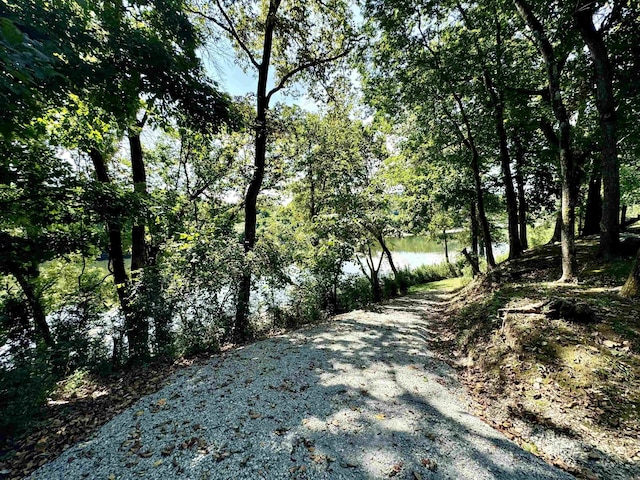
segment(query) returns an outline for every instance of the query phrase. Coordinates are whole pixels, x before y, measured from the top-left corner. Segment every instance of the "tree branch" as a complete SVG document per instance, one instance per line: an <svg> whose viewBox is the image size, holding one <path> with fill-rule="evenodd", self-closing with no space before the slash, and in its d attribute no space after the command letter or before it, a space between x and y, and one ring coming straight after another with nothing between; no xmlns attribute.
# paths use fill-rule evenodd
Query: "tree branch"
<svg viewBox="0 0 640 480"><path fill-rule="evenodd" d="M301 72L310 68L329 63L344 57L352 51L353 46L351 46L341 52L331 57L319 58L302 63L284 75L278 84L272 89L271 89L267 95L267 104L273 95L284 88L286 84L292 77Z"/></svg>
<svg viewBox="0 0 640 480"><path fill-rule="evenodd" d="M187 11L193 14L198 15L210 21L233 37L233 38L238 44L241 49L245 52L253 66L259 70L260 64L255 58L253 54L245 43L241 38L239 34L233 25L233 22L224 9L219 0L216 0L216 4L220 12L225 20L226 24L220 21L212 16L200 11L187 7Z"/></svg>

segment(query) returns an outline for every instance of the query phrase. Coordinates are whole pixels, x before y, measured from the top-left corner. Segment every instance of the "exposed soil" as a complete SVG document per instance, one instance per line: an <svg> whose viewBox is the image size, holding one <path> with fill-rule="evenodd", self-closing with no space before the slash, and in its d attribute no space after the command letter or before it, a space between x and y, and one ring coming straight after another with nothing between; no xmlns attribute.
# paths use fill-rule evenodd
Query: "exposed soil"
<svg viewBox="0 0 640 480"><path fill-rule="evenodd" d="M449 301L441 316L435 317L437 332L433 343L444 359L453 359L476 402L476 413L525 448L583 479L640 478L640 304L620 297L619 290L631 267L632 259L620 259L608 264L595 258L597 243L592 239L578 242L580 273L579 283L568 285L553 283L560 277L559 246L549 246L529 252L521 259L501 264L497 271L473 282Z"/></svg>

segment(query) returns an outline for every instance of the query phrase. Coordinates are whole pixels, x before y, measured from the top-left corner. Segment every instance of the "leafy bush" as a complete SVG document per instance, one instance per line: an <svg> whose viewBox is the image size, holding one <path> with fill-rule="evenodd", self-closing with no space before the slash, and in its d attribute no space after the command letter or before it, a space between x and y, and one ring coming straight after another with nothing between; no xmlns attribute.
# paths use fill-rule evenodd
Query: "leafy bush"
<svg viewBox="0 0 640 480"><path fill-rule="evenodd" d="M38 417L47 398L55 385L55 377L51 372L45 356L34 349L29 355L22 358L12 365L7 365L0 369L0 447L9 439L24 432Z"/></svg>
<svg viewBox="0 0 640 480"><path fill-rule="evenodd" d="M337 301L338 311L343 312L361 308L373 302L373 294L370 283L365 277L356 275L350 275L340 280L338 291L338 296Z"/></svg>
<svg viewBox="0 0 640 480"><path fill-rule="evenodd" d="M399 293L399 286L396 278L388 277L384 277L381 279L382 285L382 289L384 298L387 299L397 297Z"/></svg>

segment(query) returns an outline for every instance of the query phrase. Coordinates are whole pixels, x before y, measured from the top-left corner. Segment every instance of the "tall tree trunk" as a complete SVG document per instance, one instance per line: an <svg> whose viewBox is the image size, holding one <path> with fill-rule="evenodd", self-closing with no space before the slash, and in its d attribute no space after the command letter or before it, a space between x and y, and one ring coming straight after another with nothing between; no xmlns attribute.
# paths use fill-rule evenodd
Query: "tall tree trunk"
<svg viewBox="0 0 640 480"><path fill-rule="evenodd" d="M132 244L131 273L132 281L138 285L132 290L132 319L128 337L130 362L138 362L148 359L150 355L149 348L149 326L146 312L143 304L140 300L143 295L142 289L144 285L140 282L139 274L142 269L148 265L148 255L145 237L146 233L145 220L141 212L137 212L132 229ZM140 136L140 131L143 126L144 121L129 131L129 140L132 169L132 178L135 192L139 199L145 199L147 192L147 185L146 172Z"/></svg>
<svg viewBox="0 0 640 480"><path fill-rule="evenodd" d="M593 159L591 176L589 182L584 217L584 226L582 230L582 235L593 235L600 232L600 225L602 214L602 206L601 187L602 183L601 168L601 159L597 154Z"/></svg>
<svg viewBox="0 0 640 480"><path fill-rule="evenodd" d="M445 251L445 255L446 263L449 264L450 264L449 252L448 247L448 242L447 238L446 229L443 229L443 238Z"/></svg>
<svg viewBox="0 0 640 480"><path fill-rule="evenodd" d="M516 167L515 178L517 190L518 204L518 216L520 244L523 250L528 249L527 226L527 202L525 192L524 170L525 162L525 151L519 139L516 139L514 143L516 147Z"/></svg>
<svg viewBox="0 0 640 480"><path fill-rule="evenodd" d="M472 254L477 262L479 255L479 242L478 244L479 230L476 209L475 201L471 202L470 212L471 234Z"/></svg>
<svg viewBox="0 0 640 480"><path fill-rule="evenodd" d="M267 139L267 115L270 97L267 92L267 85L273 41L273 36L276 23L276 14L280 4L280 0L271 0L267 17L265 21L262 60L258 67L258 80L256 102L254 165L253 175L245 195L245 209L244 238L243 243L245 255L252 251L256 242L257 210L257 200L262 184L265 172ZM250 336L249 313L252 274L250 265L245 265L244 272L240 278L233 337L236 343L245 342Z"/></svg>
<svg viewBox="0 0 640 480"><path fill-rule="evenodd" d="M461 113L466 136L459 131L464 146L471 152L471 159L470 166L473 174L475 194L476 196L475 201L478 214L478 220L480 224L480 230L483 238L488 270L494 269L496 265L492 247L492 240L489 225L484 206L484 201L480 169L479 154L476 145L470 120L467 115L465 107L460 96L456 93L454 88L451 86L452 94Z"/></svg>
<svg viewBox="0 0 640 480"><path fill-rule="evenodd" d="M609 57L606 45L601 31L596 30L593 22L594 8L594 3L581 1L574 15L575 20L581 35L589 50L593 65L596 87L596 93L595 97L602 134L602 173L603 191L602 216L600 234L600 254L608 258L616 254L619 243L620 223L619 225L620 192L619 163L617 152L617 122L613 83L614 72Z"/></svg>
<svg viewBox="0 0 640 480"><path fill-rule="evenodd" d="M315 218L317 213L316 208L316 198L315 188L316 190L315 182L312 162L309 162L308 169L308 175L310 190L309 211L309 215L310 215L309 219L313 222Z"/></svg>
<svg viewBox="0 0 640 480"><path fill-rule="evenodd" d="M480 43L476 40L476 47L481 58L482 72L486 89L490 97L498 140L502 176L505 189L505 196L507 212L509 245L509 259L517 258L522 255L522 248L518 231L518 217L517 202L513 183L507 137L504 121L504 92L501 84L502 66L502 40L499 19L496 11L496 48L495 55L496 59L497 83L487 67L488 61ZM461 3L457 1L457 7L468 28L472 29L476 27L469 19Z"/></svg>
<svg viewBox="0 0 640 480"><path fill-rule="evenodd" d="M131 284L126 270L122 245L122 235L120 223L112 218L107 221L107 228L109 232L109 253L114 282L122 311L125 318L125 330L127 337L130 363L141 360L140 353L147 349L148 345L143 346L139 344L140 340L138 318L131 303ZM107 184L111 182L102 153L95 149L90 149L89 154L95 169L98 181Z"/></svg>
<svg viewBox="0 0 640 480"><path fill-rule="evenodd" d="M577 201L579 182L575 159L571 147L571 128L568 114L562 97L561 76L561 63L557 57L554 49L546 34L544 27L535 15L526 0L513 0L516 7L521 17L533 32L547 69L548 86L552 109L559 126L559 141L561 176L562 177L561 196L562 233L561 238L562 264L562 276L559 281L564 282L570 282L576 279L575 230L575 209Z"/></svg>
<svg viewBox="0 0 640 480"><path fill-rule="evenodd" d="M504 107L505 103L503 90L495 84L485 64L483 65L483 73L486 87L489 92L493 105L495 125L498 136L501 168L503 181L505 189L505 196L508 224L509 250L509 259L519 258L522 254L523 248L521 244L519 233L518 208L516 195L514 189L511 169L510 164L511 163L508 145L507 135L504 122ZM496 32L496 46L498 61L498 71L501 72L501 57L502 41L500 33L499 23L496 16L497 27Z"/></svg>
<svg viewBox="0 0 640 480"><path fill-rule="evenodd" d="M499 112L496 119L500 141L500 155L503 180L505 187L505 197L507 212L509 244L509 259L519 258L522 254L523 248L520 237L519 232L518 203L514 189L509 156L507 145L506 133L504 128L503 109L501 106L496 108Z"/></svg>
<svg viewBox="0 0 640 480"><path fill-rule="evenodd" d="M132 176L134 187L134 192L141 198L145 198L147 194L147 184L146 173L139 130L135 132L129 131L129 142L131 154ZM131 269L132 275L147 265L147 251L145 235L145 223L143 215L136 215L132 230L132 246Z"/></svg>
<svg viewBox="0 0 640 480"><path fill-rule="evenodd" d="M620 223L622 229L626 221L627 211L627 205L622 205L621 209L620 218Z"/></svg>
<svg viewBox="0 0 640 480"><path fill-rule="evenodd" d="M478 218L480 225L480 230L482 235L488 269L493 269L496 265L492 247L492 241L489 224L485 211L483 194L481 180L480 176L479 161L477 150L473 147L471 166L473 174L476 197L476 204L478 212Z"/></svg>

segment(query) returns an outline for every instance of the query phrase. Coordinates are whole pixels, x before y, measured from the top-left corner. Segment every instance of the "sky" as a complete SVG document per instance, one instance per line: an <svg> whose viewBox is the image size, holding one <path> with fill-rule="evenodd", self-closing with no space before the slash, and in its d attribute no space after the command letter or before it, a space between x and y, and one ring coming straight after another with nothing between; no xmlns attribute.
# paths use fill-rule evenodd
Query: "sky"
<svg viewBox="0 0 640 480"><path fill-rule="evenodd" d="M257 85L257 74L252 66L246 74L239 65L235 52L230 42L221 47L217 47L213 53L206 51L200 51L207 74L220 85L221 89L232 96L242 96L255 93ZM279 91L272 98L272 105L278 102L283 102L289 105L296 104L305 110L318 111L318 104L306 95L294 96L287 93L297 86L299 91L303 91L303 87L294 81L289 87ZM268 88L272 88L274 84L273 74L271 70Z"/></svg>

